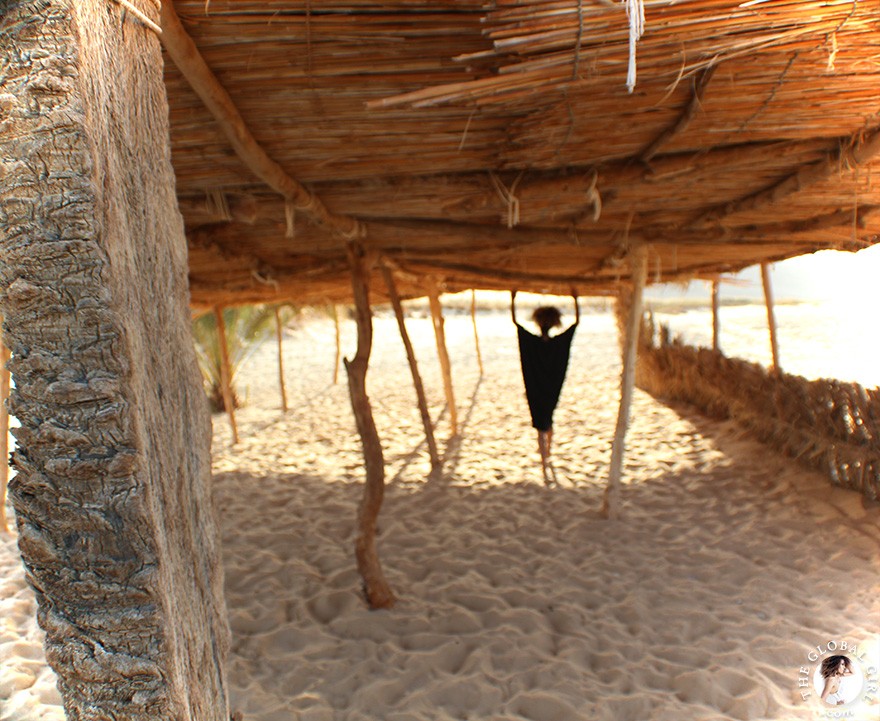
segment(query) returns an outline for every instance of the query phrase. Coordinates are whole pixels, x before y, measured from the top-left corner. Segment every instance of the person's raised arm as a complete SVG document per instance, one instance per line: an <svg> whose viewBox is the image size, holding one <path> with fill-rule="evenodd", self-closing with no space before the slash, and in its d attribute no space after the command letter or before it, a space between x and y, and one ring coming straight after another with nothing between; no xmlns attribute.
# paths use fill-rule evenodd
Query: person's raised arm
<svg viewBox="0 0 880 721"><path fill-rule="evenodd" d="M580 321L580 312L577 293L576 289L572 288L572 297L574 302L575 312L575 320L573 325L578 325Z"/></svg>
<svg viewBox="0 0 880 721"><path fill-rule="evenodd" d="M510 307L511 313L511 317L515 325L517 323L516 319L515 310L515 299L517 292L516 290L511 290L511 303Z"/></svg>

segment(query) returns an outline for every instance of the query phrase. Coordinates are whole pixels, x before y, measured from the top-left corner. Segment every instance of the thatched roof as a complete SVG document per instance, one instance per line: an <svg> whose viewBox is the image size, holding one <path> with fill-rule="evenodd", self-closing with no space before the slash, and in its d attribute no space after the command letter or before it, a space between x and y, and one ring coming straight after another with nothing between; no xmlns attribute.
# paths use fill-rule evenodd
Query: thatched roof
<svg viewBox="0 0 880 721"><path fill-rule="evenodd" d="M194 303L270 301L293 298L302 302L345 301L350 295L344 243L354 234L395 266L405 294L422 294L421 278L433 274L451 290L475 287L567 291L574 283L583 294L608 292L629 275L627 249L647 242L650 281L714 275L825 248L857 249L878 240L880 191L873 186L874 156L880 149L880 19L873 4L851 0L817 2L701 0L645 1L645 32L637 47L637 80L632 94L626 88L630 41L625 5L611 0L396 0L177 0L174 4L183 26L267 156L306 190L287 201L238 156L216 120L169 58L166 73L171 110L172 159L189 240L192 294Z"/></svg>

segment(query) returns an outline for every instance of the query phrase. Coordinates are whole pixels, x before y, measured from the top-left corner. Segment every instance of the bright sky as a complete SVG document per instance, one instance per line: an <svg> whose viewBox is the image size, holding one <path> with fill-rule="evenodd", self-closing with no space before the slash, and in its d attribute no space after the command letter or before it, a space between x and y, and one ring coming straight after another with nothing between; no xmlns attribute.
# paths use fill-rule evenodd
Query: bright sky
<svg viewBox="0 0 880 721"><path fill-rule="evenodd" d="M880 244L854 253L835 251L822 251L775 264L771 279L775 287L778 275L780 291L776 294L781 298L783 288L789 291L788 297L800 297L808 299L826 300L855 308L862 304L870 303L870 309L876 308L880 297Z"/></svg>
<svg viewBox="0 0 880 721"><path fill-rule="evenodd" d="M835 251L821 251L771 265L771 284L775 300L795 299L823 301L841 305L853 310L872 310L880 305L880 244L854 253ZM735 276L739 282L721 285L721 296L759 298L763 295L759 266L754 266ZM696 296L708 295L708 284L696 280L687 291L676 285L656 287L647 291L649 296L657 297Z"/></svg>

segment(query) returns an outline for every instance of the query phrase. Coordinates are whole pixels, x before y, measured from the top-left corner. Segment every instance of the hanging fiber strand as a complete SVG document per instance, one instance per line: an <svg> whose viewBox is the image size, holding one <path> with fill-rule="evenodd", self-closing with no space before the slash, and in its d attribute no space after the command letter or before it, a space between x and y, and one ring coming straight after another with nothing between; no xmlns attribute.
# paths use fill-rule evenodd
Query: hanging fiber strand
<svg viewBox="0 0 880 721"><path fill-rule="evenodd" d="M636 49L638 41L643 34L645 22L644 5L644 0L625 0L627 16L629 21L629 60L627 78L627 87L629 92L632 93L636 83Z"/></svg>

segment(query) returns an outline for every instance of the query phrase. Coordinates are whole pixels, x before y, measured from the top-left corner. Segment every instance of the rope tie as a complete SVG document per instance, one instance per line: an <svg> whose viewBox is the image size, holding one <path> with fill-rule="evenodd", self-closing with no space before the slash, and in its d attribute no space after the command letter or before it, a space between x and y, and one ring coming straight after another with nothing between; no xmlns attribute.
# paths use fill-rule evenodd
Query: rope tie
<svg viewBox="0 0 880 721"><path fill-rule="evenodd" d="M351 231L340 232L343 238L348 241L352 241L358 239L365 238L367 234L366 226L361 221L355 221L354 226Z"/></svg>
<svg viewBox="0 0 880 721"><path fill-rule="evenodd" d="M150 19L145 13L136 7L128 0L113 0L133 15L145 26L154 32L158 35L163 34L159 24ZM156 9L158 13L161 9L161 4L160 0L150 0Z"/></svg>
<svg viewBox="0 0 880 721"><path fill-rule="evenodd" d="M229 221L233 219L230 211L225 193L217 190L213 190L208 192L206 196L206 210L213 216L218 217L224 221Z"/></svg>
<svg viewBox="0 0 880 721"><path fill-rule="evenodd" d="M285 206L286 230L285 237L292 240L295 236L295 221L296 207L290 199L286 199Z"/></svg>
<svg viewBox="0 0 880 721"><path fill-rule="evenodd" d="M313 191L307 190L307 198L305 202L301 204L294 203L292 198L288 197L285 198L286 202L292 205L296 209L308 213L310 213L314 211L317 205L317 199Z"/></svg>
<svg viewBox="0 0 880 721"><path fill-rule="evenodd" d="M601 216L602 208L602 199L597 187L598 179L598 171L594 170L590 186L587 191L587 199L593 207L593 222L597 222Z"/></svg>
<svg viewBox="0 0 880 721"><path fill-rule="evenodd" d="M280 290L280 283L269 275L263 275L258 269L253 269L251 274L254 279L261 284L272 286L276 292Z"/></svg>
<svg viewBox="0 0 880 721"><path fill-rule="evenodd" d="M490 178L496 191L501 199L507 206L507 228L511 229L520 223L520 202L515 194L516 189L525 172L521 172L514 181L509 190L505 185L501 179L494 173L490 172Z"/></svg>
<svg viewBox="0 0 880 721"><path fill-rule="evenodd" d="M828 59L826 69L827 72L835 72L835 62L838 52L837 32L833 31L830 36L831 44L831 50Z"/></svg>

